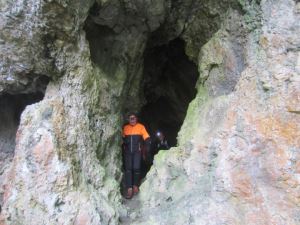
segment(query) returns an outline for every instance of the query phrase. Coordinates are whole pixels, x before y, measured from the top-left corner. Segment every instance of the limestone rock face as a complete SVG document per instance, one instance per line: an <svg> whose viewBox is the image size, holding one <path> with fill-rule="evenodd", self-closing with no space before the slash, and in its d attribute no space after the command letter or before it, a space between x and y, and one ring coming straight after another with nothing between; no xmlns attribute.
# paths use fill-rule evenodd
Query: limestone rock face
<svg viewBox="0 0 300 225"><path fill-rule="evenodd" d="M120 195L121 169L121 127L124 120L124 114L130 110L139 110L144 103L142 85L145 48L164 44L178 37L185 43L185 53L197 65L199 74L196 98L190 103L184 122L178 135L178 146L168 151L160 152L155 158L154 164L141 187L141 192L138 198L141 206L132 218L132 224L300 224L300 219L300 152L300 51L300 3L292 0L280 0L244 1L240 0L178 1L93 0L87 1L72 0L48 1L21 0L13 1L0 1L0 106L0 136L0 186L2 211L0 217L1 224L66 224L119 224L119 218L127 215ZM22 101L22 107L15 107L25 93L30 96L42 93L43 97L30 101Z"/></svg>
<svg viewBox="0 0 300 225"><path fill-rule="evenodd" d="M120 214L126 213L121 203L120 187L121 175L121 154L120 150L121 138L120 131L126 109L138 108L140 99L138 95L142 69L142 55L147 34L158 27L164 16L164 1L149 2L145 5L127 1L125 5L117 1L76 1L1 1L1 30L0 57L1 61L0 86L0 93L15 95L22 93L32 94L40 92L46 94L43 100L26 108L22 115L15 142L13 134L8 143L13 147L16 143L15 151L11 151L8 157L3 157L5 161L1 163L1 194L4 192L1 216L1 223L9 224L118 224ZM113 13L115 8L122 19L111 20L111 15L106 18L106 12ZM8 105L0 119L6 119L6 115L11 112ZM6 139L10 134L1 130L1 139ZM14 153L14 158L9 168L3 172L8 166ZM135 19L137 11L142 18ZM14 133L19 122L14 125ZM133 98L129 103L125 100ZM10 103L15 106L16 101Z"/></svg>
<svg viewBox="0 0 300 225"><path fill-rule="evenodd" d="M91 118L90 114L94 103L92 98L87 98L95 89L91 88L85 92L83 88L84 77L90 75L89 71L92 67L87 59L88 51L87 45L81 45L81 62L83 66L76 71L76 77L70 78L74 70L56 84L49 84L43 101L27 107L22 115L21 122L16 137L16 147L13 161L5 179L4 192L4 203L2 217L6 224L81 224L86 223L90 224L113 223L117 222L120 206L120 195L118 189L118 180L120 176L120 167L111 168L108 166L104 167L105 157L101 157L102 150L109 151L111 145L106 140L107 149L100 146L101 139L114 139L115 132L113 126L107 127L101 126L101 116ZM107 153L106 157L114 159L118 163L118 151L112 151ZM111 121L116 119L112 114ZM115 120L113 124L117 124Z"/></svg>
<svg viewBox="0 0 300 225"><path fill-rule="evenodd" d="M45 98L40 102L34 105L28 106L22 115L20 124L16 137L16 146L12 163L9 169L5 171L4 186L4 192L1 221L6 224L117 224L123 210L119 188L121 176L120 143L120 134L124 96L128 96L127 69L134 71L130 59L121 58L128 50L119 51L115 58L117 60L116 69L108 71L96 65L97 61L92 63L90 47L94 47L83 30L91 7L94 2L83 1L43 1L39 2L31 1L5 2L1 1L1 24L3 28L1 32L1 93L26 93L45 92ZM45 84L41 85L39 81L46 76L49 82L45 91ZM140 47L130 53L134 59L140 51ZM131 39L124 37L122 45L126 46ZM134 43L138 46L142 46L141 39L137 38ZM108 47L118 46L120 42L113 41ZM131 79L140 71L131 73ZM126 91L122 89L127 85Z"/></svg>
<svg viewBox="0 0 300 225"><path fill-rule="evenodd" d="M257 16L262 16L261 25L245 35L240 32L233 32L225 20L220 29L200 50L199 59L200 80L198 86L198 95L189 106L188 113L179 135L179 147L171 149L171 151L159 153L151 170L142 186L140 200L144 206L141 212L141 218L134 224L295 224L299 224L300 206L299 196L300 190L299 170L300 146L300 119L298 111L300 87L299 56L299 5L292 1L262 1ZM238 23L246 17L234 22Z"/></svg>
<svg viewBox="0 0 300 225"><path fill-rule="evenodd" d="M2 202L3 192L3 188L2 183L5 176L5 171L9 166L13 158L14 154L15 144L15 140L16 134L20 120L20 113L24 110L25 106L42 99L42 94L38 94L28 95L24 94L14 95L5 94L0 97L0 112L1 116L0 135L0 150L1 148L0 157L0 202Z"/></svg>
<svg viewBox="0 0 300 225"><path fill-rule="evenodd" d="M1 82L0 91L12 93L28 92L32 92L39 88L43 82L42 77L44 76L53 78L62 75L66 69L66 58L69 57L65 52L69 51L78 36L78 31L82 29L82 25L86 17L92 1L85 1L85 3L78 1L32 1L25 1L21 0L15 1L6 1L1 1L0 26L1 32L0 41L1 77L0 75Z"/></svg>

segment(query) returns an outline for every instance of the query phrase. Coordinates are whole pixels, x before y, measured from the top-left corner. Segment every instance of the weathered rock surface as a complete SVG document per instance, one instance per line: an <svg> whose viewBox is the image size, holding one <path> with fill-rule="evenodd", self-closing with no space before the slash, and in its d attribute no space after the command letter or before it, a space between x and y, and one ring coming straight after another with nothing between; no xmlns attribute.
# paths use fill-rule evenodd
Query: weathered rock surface
<svg viewBox="0 0 300 225"><path fill-rule="evenodd" d="M18 0L16 1L1 1L0 26L1 32L0 37L1 81L0 91L12 93L29 92L33 92L40 88L41 78L44 76L54 78L63 74L67 68L65 64L69 55L65 54L73 47L72 43L76 42L78 35L78 31L81 30L89 9L93 1L85 1L84 3L79 1L36 1L32 0L28 1Z"/></svg>
<svg viewBox="0 0 300 225"><path fill-rule="evenodd" d="M123 5L116 1L49 1L17 1L13 2L1 1L1 82L1 93L30 93L44 90L45 84L39 81L47 76L50 81L42 101L32 106L28 106L22 115L20 126L17 133L15 155L4 181L4 203L0 221L6 224L117 224L121 213L126 213L121 205L121 196L119 190L119 183L121 178L120 135L123 113L127 108L138 107L139 101L138 97L142 68L142 55L145 44L145 22L135 19L136 12L150 15L150 31L158 26L161 18L152 16L152 11L159 13L162 2L158 1L150 7L142 6L138 7L130 1ZM103 10L116 6L127 21L120 20L112 21L104 16ZM136 100L126 103L125 99L131 97ZM110 26L115 28L120 25L124 28L113 30ZM138 12L142 7L144 11Z"/></svg>
<svg viewBox="0 0 300 225"><path fill-rule="evenodd" d="M266 0L249 2L240 0L222 1L132 1L105 0L89 1L32 1L0 1L0 95L12 94L46 92L42 101L26 107L18 124L18 119L7 125L0 124L0 144L6 143L10 147L9 160L14 156L11 164L5 166L4 189L3 209L0 218L1 224L118 224L120 216L126 216L119 189L121 177L120 131L125 111L141 108L144 99L141 91L143 68L143 56L147 41L153 46L164 44L177 37L185 41L185 52L198 66L197 97L190 103L184 123L178 136L178 147L157 154L154 164L141 188L139 199L141 207L133 215L130 224L300 224L300 166L299 162L300 142L300 38L300 3L291 0L279 1ZM9 116L17 101L13 100L4 109L3 115ZM19 126L14 143L12 133ZM10 127L9 132L3 132L3 128ZM14 153L10 148L16 143Z"/></svg>
<svg viewBox="0 0 300 225"><path fill-rule="evenodd" d="M24 110L25 106L41 100L43 94L37 93L30 95L23 94L15 95L11 95L7 94L0 96L0 116L1 120L0 127L0 183L0 202L2 202L3 192L2 183L5 176L4 172L9 166L12 160L14 155L15 143L16 134L19 123L21 112Z"/></svg>
<svg viewBox="0 0 300 225"><path fill-rule="evenodd" d="M140 198L143 206L140 218L134 224L296 224L300 224L300 183L299 176L300 142L300 118L296 108L299 103L300 84L299 61L300 32L299 21L299 5L292 1L261 1L262 27L249 32L241 45L239 37L229 35L232 30L226 26L226 22L210 41L202 47L199 56L200 81L198 85L198 95L190 105L188 113L179 135L179 147L173 149L169 152L161 152L155 159L155 163L142 187Z"/></svg>

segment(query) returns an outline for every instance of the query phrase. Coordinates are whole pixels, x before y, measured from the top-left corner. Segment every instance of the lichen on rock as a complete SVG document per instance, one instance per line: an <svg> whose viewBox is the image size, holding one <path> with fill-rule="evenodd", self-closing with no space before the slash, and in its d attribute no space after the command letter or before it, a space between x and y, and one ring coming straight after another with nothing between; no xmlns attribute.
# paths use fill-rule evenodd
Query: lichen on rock
<svg viewBox="0 0 300 225"><path fill-rule="evenodd" d="M140 201L147 206L140 211L140 218L133 224L239 224L244 223L253 224L286 223L295 224L299 223L299 204L298 200L299 182L297 175L297 166L294 160L298 159L299 139L299 118L288 111L286 106L294 94L299 91L299 82L294 79L297 73L294 67L297 63L297 55L291 50L300 43L295 39L300 27L296 25L296 32L291 32L295 27L295 19L300 17L295 9L297 5L294 1L271 3L266 1L250 9L258 10L261 6L260 12L253 14L253 10L231 23L246 24L245 28L240 28L240 33L233 32L224 22L210 40L200 50L199 66L200 78L198 82L198 94L189 107L186 118L179 134L179 147L164 154L164 159L158 156L142 188L146 188L154 182L160 185L153 185L150 192L140 195ZM167 179L171 176L165 173L166 168L170 171L180 169L182 177L187 177L184 185L175 179ZM175 161L172 157L179 148L188 155L183 158L177 157ZM168 189L161 195L159 191L161 186L165 187L176 186L176 191ZM264 48L258 42L264 36L274 41L271 43L264 40L263 44L269 46ZM249 18L250 15L262 15L261 23L252 24L259 18ZM271 88L266 91L261 81L268 82ZM181 159L180 163L171 163ZM281 34L274 34L273 29ZM229 12L228 19L233 14ZM288 23L289 20L289 26L281 26ZM203 87L207 90L203 93ZM162 196L168 195L167 199Z"/></svg>

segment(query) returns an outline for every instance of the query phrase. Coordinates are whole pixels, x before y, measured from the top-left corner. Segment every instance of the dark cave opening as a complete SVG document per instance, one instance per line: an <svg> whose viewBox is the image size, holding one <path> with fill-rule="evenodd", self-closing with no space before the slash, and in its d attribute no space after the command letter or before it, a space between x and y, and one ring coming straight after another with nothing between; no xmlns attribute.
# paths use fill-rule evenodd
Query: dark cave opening
<svg viewBox="0 0 300 225"><path fill-rule="evenodd" d="M144 65L142 77L142 82L140 87L143 92L139 94L144 97L144 103L139 110L139 119L146 127L152 137L158 129L163 132L167 138L170 146L176 146L177 142L177 135L183 122L189 104L196 95L195 85L198 78L198 74L197 65L189 59L185 52L185 43L181 38L176 38L164 44L157 45L157 32L153 32L149 38L143 55ZM129 50L123 50L127 40L122 40L126 35L118 34L111 28L104 24L99 15L99 7L96 3L90 10L90 14L85 23L84 29L86 33L86 37L89 43L90 48L91 60L94 66L100 68L106 74L113 77L117 68L122 61L123 56L129 57ZM132 80L130 78L137 69L128 66L127 71L127 77L129 84L125 88L130 89ZM126 105L123 112L132 111ZM135 99L141 99L137 95ZM130 59L127 59L129 64Z"/></svg>
<svg viewBox="0 0 300 225"><path fill-rule="evenodd" d="M195 86L198 76L198 72L197 65L189 59L185 52L185 42L180 38L176 38L165 44L158 45L154 32L149 38L144 49L144 45L137 45L142 49L131 49L134 45L130 45L130 41L136 41L131 37L134 35L125 31L119 33L104 23L98 15L95 6L90 12L90 14L85 23L84 29L90 49L91 60L95 68L100 68L104 75L111 80L117 82L115 75L117 68L121 66L126 74L126 80L124 85L123 96L126 102L122 104L122 98L120 98L121 110L125 124L129 112L138 111L139 121L144 124L153 141L157 130L162 131L165 135L168 141L170 147L177 146L177 135L181 127L185 117L189 103L195 98L197 92ZM142 162L142 177L144 177L150 168L153 159L153 153L149 158ZM123 157L123 178L121 182L120 189L122 193L126 192L125 175L125 163L124 151L122 151ZM141 73L141 66L143 66L143 72Z"/></svg>
<svg viewBox="0 0 300 225"><path fill-rule="evenodd" d="M15 144L15 140L16 134L20 121L21 114L26 106L37 102L43 99L44 95L42 92L35 92L37 93L23 94L4 94L0 96L0 122L1 120L0 127L0 150L1 148L0 157L0 163L5 163L7 158L12 158L14 152ZM4 165L0 165L1 169Z"/></svg>
<svg viewBox="0 0 300 225"><path fill-rule="evenodd" d="M189 104L196 95L195 85L198 78L197 66L191 61L185 53L185 44L183 40L179 38L176 38L168 43L160 46L146 48L144 56L144 75L143 90L146 103L140 110L140 120L146 127L152 137L154 137L157 130L161 131L165 134L170 146L175 146L177 142L176 138L185 117L187 109Z"/></svg>
<svg viewBox="0 0 300 225"><path fill-rule="evenodd" d="M36 93L20 94L9 94L7 93L0 95L0 156L0 185L2 185L2 176L5 170L10 164L12 160L14 155L16 142L15 142L17 130L19 126L22 113L26 106L37 102L43 99L45 93L41 92L34 92ZM0 206L2 205L2 201L3 195L0 188ZM46 79L46 83L48 83L48 79Z"/></svg>

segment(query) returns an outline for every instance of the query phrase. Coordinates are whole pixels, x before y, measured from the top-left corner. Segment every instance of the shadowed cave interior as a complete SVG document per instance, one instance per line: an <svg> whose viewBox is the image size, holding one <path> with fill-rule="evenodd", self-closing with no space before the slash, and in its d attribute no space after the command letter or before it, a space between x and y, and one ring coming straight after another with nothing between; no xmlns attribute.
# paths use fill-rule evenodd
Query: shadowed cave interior
<svg viewBox="0 0 300 225"><path fill-rule="evenodd" d="M171 146L175 146L177 142L176 137L185 117L188 105L192 101L196 94L195 84L198 78L198 73L196 64L191 61L185 53L185 44L182 39L176 38L163 45L153 45L155 41L150 38L144 52L144 63L143 76L141 86L142 92L144 99L144 103L138 112L140 121L145 125L151 137L157 130L164 132ZM116 37L114 31L106 26L98 25L89 18L86 23L85 30L90 47L91 59L94 65L99 67L107 74L114 76L115 71L120 60L118 55L123 44Z"/></svg>
<svg viewBox="0 0 300 225"><path fill-rule="evenodd" d="M191 61L188 58L184 51L184 41L178 38L177 38L167 43L167 44L146 49L144 56L144 67L143 90L146 103L140 110L140 119L142 123L144 123L151 136L153 136L157 130L161 131L165 134L170 146L175 146L177 142L176 140L177 134L184 120L189 103L192 101L196 94L195 86L198 76L197 66Z"/></svg>
<svg viewBox="0 0 300 225"><path fill-rule="evenodd" d="M196 92L195 85L198 78L198 73L196 64L191 61L185 53L185 43L181 38L176 38L165 44L155 45L154 40L150 38L146 46L143 56L144 61L141 87L144 103L138 112L140 122L144 124L151 137L154 137L157 130L162 131L165 135L170 146L176 146L177 142L176 138L185 117L188 106L195 96ZM94 65L99 67L107 74L113 75L118 64L117 49L120 44L118 41L113 30L105 26L95 24L91 19L87 19L85 29L90 47L91 59Z"/></svg>
<svg viewBox="0 0 300 225"><path fill-rule="evenodd" d="M141 91L136 91L142 95L137 97L143 99L143 103L138 111L139 121L144 124L152 139L155 137L156 130L162 131L165 135L171 147L176 146L177 142L177 135L184 120L189 103L193 100L196 95L196 90L195 85L198 78L198 72L196 64L189 59L185 52L185 42L180 38L176 38L162 44L157 44L155 33L150 37L143 53L143 67L142 80L139 87ZM124 44L120 41L117 33L112 29L104 25L99 25L93 17L93 11L91 11L92 16L87 19L84 29L90 48L91 60L94 66L101 68L102 71L109 76L114 77L118 64L122 63L122 53ZM142 173L144 177L150 168L145 166ZM132 87L130 83L128 88Z"/></svg>
<svg viewBox="0 0 300 225"><path fill-rule="evenodd" d="M15 140L16 134L20 121L21 114L27 105L29 105L39 101L43 99L44 94L40 92L24 94L18 94L14 95L10 94L5 94L0 96L0 115L1 119L0 128L0 140L1 158L13 154L15 146ZM5 162L2 159L1 162Z"/></svg>

